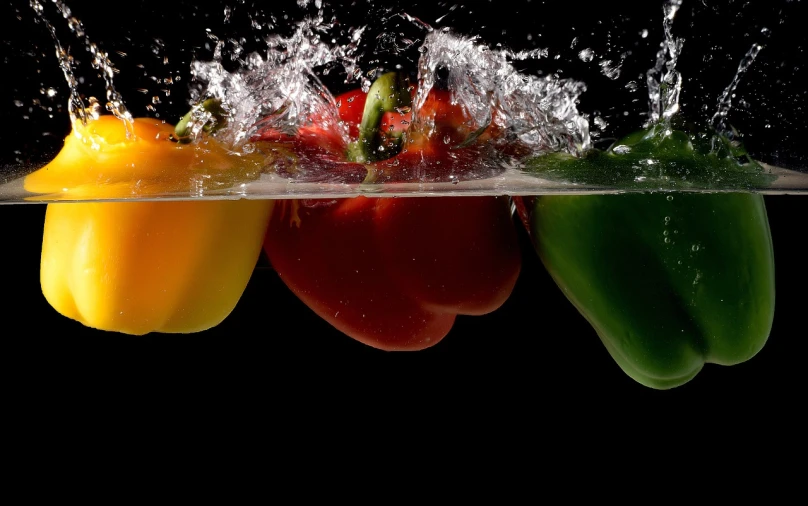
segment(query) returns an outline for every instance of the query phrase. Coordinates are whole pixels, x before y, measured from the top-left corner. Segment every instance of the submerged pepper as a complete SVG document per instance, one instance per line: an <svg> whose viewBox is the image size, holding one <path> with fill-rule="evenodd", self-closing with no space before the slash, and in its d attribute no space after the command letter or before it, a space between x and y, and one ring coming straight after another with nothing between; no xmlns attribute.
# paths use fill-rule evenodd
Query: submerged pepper
<svg viewBox="0 0 808 506"><path fill-rule="evenodd" d="M318 315L345 334L369 346L388 351L415 351L434 346L449 333L458 315L483 315L498 309L511 294L521 269L521 257L508 199L502 197L371 198L360 196L348 199L288 200L279 203L268 227L264 248L270 262L288 288ZM352 92L337 98L340 117L354 135L354 142L346 146L327 142L329 136L316 124L308 126L289 142L297 153L317 152L321 160L330 156L335 170L361 171L367 181L406 180L425 163L456 171L460 177L475 167L464 162L471 148L452 149L443 139L461 138L464 126L462 110L449 102L449 93L432 91L420 113L431 118L434 135L410 135L409 124L397 110L408 97L395 74L385 74L375 81L369 93ZM262 132L264 140L284 139L275 131Z"/></svg>
<svg viewBox="0 0 808 506"><path fill-rule="evenodd" d="M60 313L93 328L139 335L154 331L178 333L198 332L217 325L232 311L244 290L258 258L273 202L269 200L154 201L126 202L64 202L48 204L44 227L40 279L44 297ZM61 152L51 163L25 178L26 190L67 199L149 198L184 190L187 196L189 184L197 180L235 181L260 169L261 159L237 156L208 138L200 144L179 144L172 139L174 128L153 119L135 119L129 132L122 121L112 116L102 116L85 124L77 121Z"/></svg>
<svg viewBox="0 0 808 506"><path fill-rule="evenodd" d="M616 362L629 376L644 385L661 390L688 383L708 363L731 365L746 361L758 353L767 341L773 321L775 294L773 248L763 196L753 193L680 193L658 192L611 195L543 196L521 199L521 211L541 260L562 291L591 324ZM630 148L640 142L660 142L653 132L616 143ZM669 149L665 155L678 162L697 163L691 148L674 157ZM572 166L556 165L555 172L578 172L584 165L577 159ZM619 154L606 154L612 167L619 163ZM752 174L750 167L744 165L737 172Z"/></svg>

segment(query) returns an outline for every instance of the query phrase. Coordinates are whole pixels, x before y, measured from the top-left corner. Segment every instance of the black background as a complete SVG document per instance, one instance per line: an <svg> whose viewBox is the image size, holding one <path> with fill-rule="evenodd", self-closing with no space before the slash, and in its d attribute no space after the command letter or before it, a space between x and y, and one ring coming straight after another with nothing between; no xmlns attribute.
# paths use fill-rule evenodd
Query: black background
<svg viewBox="0 0 808 506"><path fill-rule="evenodd" d="M553 411L563 404L620 399L673 406L699 400L752 411L777 395L798 396L808 384L804 377L806 350L804 241L808 196L775 195L766 197L776 256L777 307L773 331L765 348L749 362L731 367L707 366L691 383L660 393L633 382L614 363L592 329L552 283L520 228L523 251L522 274L513 295L500 310L482 317L459 317L451 333L436 346L418 353L386 353L361 345L331 328L290 293L262 257L236 310L220 326L200 334L133 337L88 329L55 313L39 290L39 254L45 205L1 205L5 235L0 254L5 274L4 329L0 357L12 375L12 390L35 392L23 402L71 403L87 391L107 403L115 399L230 400L241 406L270 405L283 399L339 398L359 393L378 404L429 397L450 405L484 402L519 412L539 406ZM609 121L603 137L619 136L642 125L647 107L644 78L662 38L661 3L651 1L565 12L565 2L534 2L509 2L503 17L503 2L447 3L408 2L407 12L437 26L451 26L459 33L479 35L482 41L515 49L550 48L549 59L520 63L521 69L583 80L589 85L580 109ZM760 72L750 74L737 91L751 104L734 108L731 120L741 129L750 150L758 159L806 170L806 152L795 132L806 126L804 72L804 30L787 20L801 17L798 2L709 2L686 2L673 30L687 40L680 68L686 77L682 100L683 111L695 119L708 118L741 59L764 25L774 30L759 61ZM251 2L242 3L229 24L222 23L223 11L182 2L135 2L136 9L116 19L97 2L77 1L68 3L92 39L108 50L119 71L116 83L135 116L145 115L148 99L162 88L147 76L181 75L156 111L172 121L188 108L188 66L192 58L209 58L204 32L252 34L236 14L249 12ZM2 113L20 126L2 131L4 164L43 163L58 147L67 130L66 91L45 26L35 22L27 2L11 3L2 50L6 66L18 77L4 82ZM362 24L383 12L382 3L332 2L344 26ZM623 62L621 78L613 82L601 74L596 61L586 65L575 56L584 46L616 61L628 47L633 51ZM302 13L294 2L275 3L270 13ZM60 91L52 101L38 91L49 86ZM84 94L101 96L97 84L87 83ZM63 23L47 3L54 25L63 32ZM626 90L628 80L637 80L638 92ZM333 78L335 91L352 86ZM75 54L84 54L80 44L70 40ZM166 69L156 64L165 56L172 62ZM398 62L393 58L381 59L382 66ZM154 38L162 41L155 53ZM145 72L135 64L147 63Z"/></svg>

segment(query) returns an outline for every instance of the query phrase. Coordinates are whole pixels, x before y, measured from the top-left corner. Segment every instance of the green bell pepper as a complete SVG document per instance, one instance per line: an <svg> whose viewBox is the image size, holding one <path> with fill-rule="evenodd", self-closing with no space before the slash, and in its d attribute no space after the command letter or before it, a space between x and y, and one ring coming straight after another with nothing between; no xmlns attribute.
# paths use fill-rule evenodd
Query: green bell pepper
<svg viewBox="0 0 808 506"><path fill-rule="evenodd" d="M766 343L773 321L775 291L772 241L763 197L754 193L727 193L663 192L608 195L547 195L523 199L521 210L540 258L562 291L592 325L616 362L629 376L645 386L666 390L690 382L706 363L735 364L751 359ZM614 145L644 148L645 156L656 153L670 162L656 174L690 165L712 171L721 166L730 167L730 155L707 159L688 146L679 153L671 147L671 135L651 131L622 140ZM582 170L595 174L597 168L575 159L554 165L553 171L580 174ZM747 173L758 184L763 174L736 160L735 167L721 172L731 179ZM607 160L610 171L619 165L619 152L598 154L596 159ZM668 141L667 149L648 149L648 143L659 145ZM685 138L680 131L673 140ZM625 167L637 165L632 159Z"/></svg>

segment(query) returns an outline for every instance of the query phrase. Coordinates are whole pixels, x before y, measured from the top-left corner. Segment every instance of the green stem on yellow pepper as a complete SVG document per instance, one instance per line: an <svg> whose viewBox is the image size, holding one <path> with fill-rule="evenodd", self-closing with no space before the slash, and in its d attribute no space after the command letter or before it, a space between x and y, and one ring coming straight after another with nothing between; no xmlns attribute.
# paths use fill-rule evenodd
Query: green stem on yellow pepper
<svg viewBox="0 0 808 506"><path fill-rule="evenodd" d="M222 106L220 99L210 98L196 105L178 121L175 127L174 138L181 143L189 143L192 139L192 132L194 124L202 113L210 115L202 128L205 132L210 133L222 128L226 123L226 112Z"/></svg>

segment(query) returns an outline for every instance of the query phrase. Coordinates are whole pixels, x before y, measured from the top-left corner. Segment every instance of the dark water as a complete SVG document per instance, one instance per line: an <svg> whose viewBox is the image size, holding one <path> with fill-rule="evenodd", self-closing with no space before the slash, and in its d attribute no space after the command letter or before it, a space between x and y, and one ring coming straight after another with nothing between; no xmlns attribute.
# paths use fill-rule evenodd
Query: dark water
<svg viewBox="0 0 808 506"><path fill-rule="evenodd" d="M729 367L709 365L690 383L668 392L654 392L630 380L615 364L592 329L557 288L538 260L520 229L523 253L522 273L512 297L496 313L477 317L459 317L449 335L435 347L416 353L384 353L357 343L330 327L292 295L262 257L243 296L233 313L220 325L201 334L129 336L92 330L59 315L47 304L39 288L39 254L45 205L5 206L5 234L15 240L3 243L2 256L8 295L1 310L6 322L0 355L21 383L34 386L45 396L59 391L64 381L71 383L85 377L91 389L132 388L160 391L167 385L195 390L212 387L237 390L234 395L276 395L290 382L304 391L336 386L308 384L304 379L324 375L339 383L363 375L374 378L360 388L387 388L398 394L425 382L446 393L479 391L482 397L496 397L501 390L526 396L569 396L586 399L607 395L671 403L693 398L745 397L750 404L772 396L796 394L806 387L806 272L804 240L798 230L805 228L804 196L774 196L765 198L774 240L776 275L776 310L773 331L764 349L747 363Z"/></svg>

